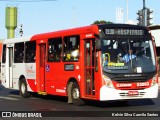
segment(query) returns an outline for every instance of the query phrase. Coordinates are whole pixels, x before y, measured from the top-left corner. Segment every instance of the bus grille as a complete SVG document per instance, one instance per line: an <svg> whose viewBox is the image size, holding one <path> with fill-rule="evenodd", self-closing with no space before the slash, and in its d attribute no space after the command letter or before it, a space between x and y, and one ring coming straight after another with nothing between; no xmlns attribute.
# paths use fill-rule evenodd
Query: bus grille
<svg viewBox="0 0 160 120"><path fill-rule="evenodd" d="M139 77L135 76L137 77L115 77L111 79L114 81L120 83L134 82L145 82L152 78L153 77L143 76L137 76Z"/></svg>
<svg viewBox="0 0 160 120"><path fill-rule="evenodd" d="M122 92L118 94L122 97L140 97L144 96L146 92L139 92L138 95L129 95L128 93L124 93Z"/></svg>

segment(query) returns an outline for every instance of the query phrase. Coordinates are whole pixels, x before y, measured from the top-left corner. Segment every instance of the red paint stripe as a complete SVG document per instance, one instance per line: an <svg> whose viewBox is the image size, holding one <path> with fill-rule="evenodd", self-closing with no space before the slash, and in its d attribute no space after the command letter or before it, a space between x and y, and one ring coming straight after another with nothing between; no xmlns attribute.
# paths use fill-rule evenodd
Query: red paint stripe
<svg viewBox="0 0 160 120"><path fill-rule="evenodd" d="M35 83L36 80L34 79L27 79L29 85L33 92L37 92L37 87Z"/></svg>

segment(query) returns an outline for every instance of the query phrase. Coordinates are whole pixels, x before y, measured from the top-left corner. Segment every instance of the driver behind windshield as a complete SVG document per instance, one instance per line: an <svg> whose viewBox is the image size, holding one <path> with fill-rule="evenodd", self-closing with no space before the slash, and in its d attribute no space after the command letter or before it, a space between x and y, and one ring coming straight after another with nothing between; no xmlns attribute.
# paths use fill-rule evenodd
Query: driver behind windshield
<svg viewBox="0 0 160 120"><path fill-rule="evenodd" d="M129 49L131 50L127 50L129 51L124 55L122 59L123 59L123 61L127 63L128 62L132 59L136 58L136 55L133 54L133 50Z"/></svg>

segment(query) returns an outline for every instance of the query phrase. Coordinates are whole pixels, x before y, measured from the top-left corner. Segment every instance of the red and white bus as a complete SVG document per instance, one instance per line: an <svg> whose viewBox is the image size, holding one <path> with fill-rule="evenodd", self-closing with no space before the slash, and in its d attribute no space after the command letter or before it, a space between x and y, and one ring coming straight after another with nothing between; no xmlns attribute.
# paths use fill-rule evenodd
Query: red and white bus
<svg viewBox="0 0 160 120"><path fill-rule="evenodd" d="M29 97L31 93L35 92L44 95L50 94L51 95L68 96L68 103L72 103L78 105L82 104L84 99L104 101L113 100L123 100L134 99L157 98L158 94L158 65L156 55L155 44L149 31L146 27L134 25L118 24L104 24L100 25L94 25L65 30L34 35L35 36L9 39L3 41L2 63L1 65L2 69L1 82L4 87L19 90L21 95L24 97ZM123 56L129 51L130 56L135 55L131 57L126 61Z"/></svg>

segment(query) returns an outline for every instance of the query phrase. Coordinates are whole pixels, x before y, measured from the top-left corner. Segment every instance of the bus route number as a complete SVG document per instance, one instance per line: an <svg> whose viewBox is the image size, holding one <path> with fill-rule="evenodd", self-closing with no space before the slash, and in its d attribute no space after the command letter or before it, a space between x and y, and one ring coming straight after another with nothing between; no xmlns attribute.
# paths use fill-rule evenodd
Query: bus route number
<svg viewBox="0 0 160 120"><path fill-rule="evenodd" d="M149 82L139 82L141 83L137 83L137 87L144 87L149 86Z"/></svg>

